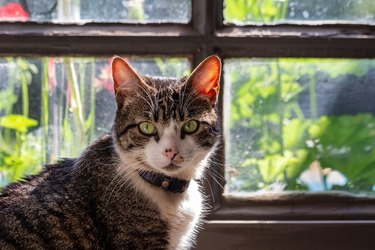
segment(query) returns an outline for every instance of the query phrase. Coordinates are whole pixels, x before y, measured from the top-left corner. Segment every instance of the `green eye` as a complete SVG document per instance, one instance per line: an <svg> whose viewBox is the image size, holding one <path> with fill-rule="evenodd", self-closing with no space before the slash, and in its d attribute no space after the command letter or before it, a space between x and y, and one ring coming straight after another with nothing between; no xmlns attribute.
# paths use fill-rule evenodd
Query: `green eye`
<svg viewBox="0 0 375 250"><path fill-rule="evenodd" d="M141 122L139 125L139 129L142 134L147 135L152 135L156 133L156 129L154 125L152 123L148 122Z"/></svg>
<svg viewBox="0 0 375 250"><path fill-rule="evenodd" d="M190 134L196 132L198 128L198 122L194 120L191 120L187 122L183 125L182 129L184 133L185 132L186 134Z"/></svg>

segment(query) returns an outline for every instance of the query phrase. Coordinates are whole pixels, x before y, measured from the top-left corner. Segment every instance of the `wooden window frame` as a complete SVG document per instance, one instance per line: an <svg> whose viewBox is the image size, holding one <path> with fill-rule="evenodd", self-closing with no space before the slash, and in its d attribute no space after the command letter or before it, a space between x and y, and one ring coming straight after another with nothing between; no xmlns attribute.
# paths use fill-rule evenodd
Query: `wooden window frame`
<svg viewBox="0 0 375 250"><path fill-rule="evenodd" d="M330 58L375 58L375 25L346 24L296 25L289 24L232 26L223 24L223 0L192 0L192 20L187 24L140 24L90 23L82 25L45 23L41 24L33 22L20 23L0 22L0 54L4 56L10 55L15 56L88 56L111 56L115 54L181 56L191 58L193 67L207 56L216 53L222 58L257 57L307 57ZM199 236L198 249L272 249L276 246L280 249L364 249L371 249L375 242L375 197L351 195L343 192L311 193L303 192L288 192L277 194L240 196L224 196L222 187L210 178L211 189L208 194L212 209L207 218L205 229ZM224 177L224 152L222 148L216 154L217 160L222 163L213 167ZM223 112L223 95L220 94L219 113Z"/></svg>

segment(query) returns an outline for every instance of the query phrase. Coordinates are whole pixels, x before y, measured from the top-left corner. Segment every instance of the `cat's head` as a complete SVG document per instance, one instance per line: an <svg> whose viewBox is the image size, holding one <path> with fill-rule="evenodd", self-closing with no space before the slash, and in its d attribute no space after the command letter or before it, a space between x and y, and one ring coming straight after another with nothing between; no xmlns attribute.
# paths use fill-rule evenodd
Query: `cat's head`
<svg viewBox="0 0 375 250"><path fill-rule="evenodd" d="M209 56L189 76L179 79L142 76L138 75L132 67L120 57L113 58L112 67L112 72L118 109L116 115L114 129L114 135L117 151L123 162L120 167L141 171L143 170L163 173L173 177L187 179L197 178L208 156L215 146L218 134L218 121L215 106L218 98L221 69L220 59L216 56Z"/></svg>

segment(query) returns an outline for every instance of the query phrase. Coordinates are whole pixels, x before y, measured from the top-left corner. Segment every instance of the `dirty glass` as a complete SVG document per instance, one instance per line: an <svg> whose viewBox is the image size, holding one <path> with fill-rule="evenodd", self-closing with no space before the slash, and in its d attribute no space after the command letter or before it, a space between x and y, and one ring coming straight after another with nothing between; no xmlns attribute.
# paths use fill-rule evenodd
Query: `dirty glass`
<svg viewBox="0 0 375 250"><path fill-rule="evenodd" d="M373 192L375 188L375 59L366 59L272 58L268 59L225 59L224 70L225 87L224 92L224 127L227 192L280 191L310 191L314 192L336 190L356 192Z"/></svg>
<svg viewBox="0 0 375 250"><path fill-rule="evenodd" d="M85 23L89 22L110 23L165 23L169 22L176 23L188 23L191 17L191 0L177 0L173 1L163 0L112 0L108 1L102 0L30 0L23 1L19 0L0 0L0 21L18 21L23 22L27 21L36 22L71 23Z"/></svg>
<svg viewBox="0 0 375 250"><path fill-rule="evenodd" d="M250 24L275 23L350 23L375 24L375 0L285 0L224 0L224 23L232 23L240 25Z"/></svg>

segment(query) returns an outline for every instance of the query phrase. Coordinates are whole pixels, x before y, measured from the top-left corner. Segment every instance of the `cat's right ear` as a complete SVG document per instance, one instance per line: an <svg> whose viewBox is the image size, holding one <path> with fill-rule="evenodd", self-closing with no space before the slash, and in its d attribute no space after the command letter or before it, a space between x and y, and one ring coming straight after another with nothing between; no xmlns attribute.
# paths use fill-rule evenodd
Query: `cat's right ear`
<svg viewBox="0 0 375 250"><path fill-rule="evenodd" d="M189 77L187 81L188 86L197 94L202 97L207 99L214 106L218 97L220 85L221 66L221 62L220 58L214 55L208 57L197 66L194 70Z"/></svg>
<svg viewBox="0 0 375 250"><path fill-rule="evenodd" d="M123 58L119 57L115 57L112 61L112 75L114 83L114 90L116 95L121 92L123 94L129 93L137 90L139 86L145 84L141 78L135 71Z"/></svg>

